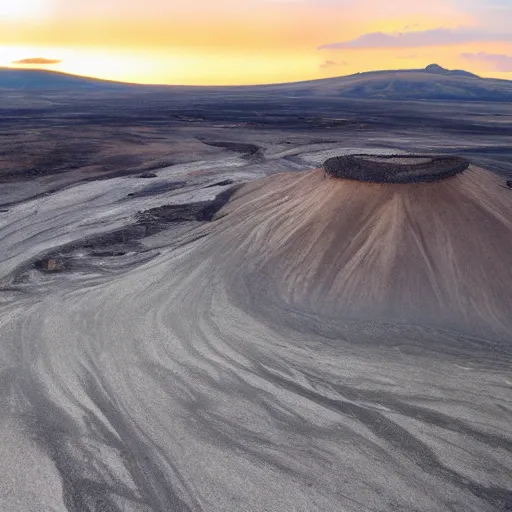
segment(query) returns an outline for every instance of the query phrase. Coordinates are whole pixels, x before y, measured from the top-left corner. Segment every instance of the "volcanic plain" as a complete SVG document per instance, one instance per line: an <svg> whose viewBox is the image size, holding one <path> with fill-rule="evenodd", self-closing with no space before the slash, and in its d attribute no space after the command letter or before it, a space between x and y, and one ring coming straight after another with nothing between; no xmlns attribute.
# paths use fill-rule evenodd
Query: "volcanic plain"
<svg viewBox="0 0 512 512"><path fill-rule="evenodd" d="M306 98L247 88L242 96L226 89L167 91L134 89L101 91L4 90L0 102L0 511L138 512L411 511L503 512L512 509L512 193L505 183L512 178L512 106L499 102L388 101L316 96ZM367 180L327 172L329 159L342 157L343 169L362 158L374 172L407 162L413 173L429 164L429 180ZM448 162L455 171L438 176Z"/></svg>

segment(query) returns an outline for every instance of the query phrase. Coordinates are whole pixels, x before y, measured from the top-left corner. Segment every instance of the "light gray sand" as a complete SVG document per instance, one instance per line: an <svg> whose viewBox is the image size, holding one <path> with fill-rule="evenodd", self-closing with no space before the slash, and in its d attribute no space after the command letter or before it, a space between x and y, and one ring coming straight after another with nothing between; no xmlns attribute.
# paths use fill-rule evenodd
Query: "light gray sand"
<svg viewBox="0 0 512 512"><path fill-rule="evenodd" d="M506 511L512 504L512 383L510 335L512 331L512 199L498 178L474 167L459 176L428 185L381 185L327 180L321 171L280 174L246 185L218 215L218 220L189 230L159 234L160 254L144 264L131 267L131 256L97 273L44 276L31 272L27 282L9 282L11 272L47 247L121 225L149 199L121 202L127 191L143 186L120 178L103 189L93 182L63 191L47 202L38 200L11 208L0 230L2 242L1 269L5 282L0 309L0 366L2 420L0 424L0 511L270 511L465 511ZM162 203L198 197L184 189L160 198ZM177 168L173 180L191 170Z"/></svg>

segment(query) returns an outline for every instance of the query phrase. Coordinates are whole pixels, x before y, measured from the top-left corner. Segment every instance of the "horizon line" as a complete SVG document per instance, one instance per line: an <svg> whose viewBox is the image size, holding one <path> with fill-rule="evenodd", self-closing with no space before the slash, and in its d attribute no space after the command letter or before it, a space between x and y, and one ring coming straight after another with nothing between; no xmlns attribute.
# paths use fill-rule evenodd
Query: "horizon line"
<svg viewBox="0 0 512 512"><path fill-rule="evenodd" d="M343 78L347 78L365 74L393 72L426 72L427 68L435 65L447 71L462 71L473 74L475 78L504 81L512 81L508 79L482 76L463 69L448 69L435 63L431 63L424 67L420 68L377 69L372 69L348 74L322 78L315 78L293 81L276 82L245 84L190 84L168 83L149 83L114 80L91 75L84 75L49 69L42 67L35 66L25 67L13 65L0 65L0 70L29 71L39 71L59 75L88 79L107 83L131 86L158 87L223 88L241 88L256 87L275 86L291 84L297 84L313 82L318 82Z"/></svg>

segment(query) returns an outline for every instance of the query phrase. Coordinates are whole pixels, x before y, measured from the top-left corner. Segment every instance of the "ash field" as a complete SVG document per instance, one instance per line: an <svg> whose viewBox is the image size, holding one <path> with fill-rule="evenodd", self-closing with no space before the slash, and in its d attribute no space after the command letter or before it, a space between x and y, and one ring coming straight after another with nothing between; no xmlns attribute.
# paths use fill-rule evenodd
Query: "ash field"
<svg viewBox="0 0 512 512"><path fill-rule="evenodd" d="M511 511L512 507L512 193L512 106L508 101L360 98L323 94L323 81L317 94L270 88L131 88L23 87L10 85L0 91L0 508L10 512L210 512ZM402 183L328 177L323 162L340 156L344 165L362 157L371 170L408 162L415 173L442 154L458 165L455 173ZM477 78L456 76L457 83L472 85Z"/></svg>

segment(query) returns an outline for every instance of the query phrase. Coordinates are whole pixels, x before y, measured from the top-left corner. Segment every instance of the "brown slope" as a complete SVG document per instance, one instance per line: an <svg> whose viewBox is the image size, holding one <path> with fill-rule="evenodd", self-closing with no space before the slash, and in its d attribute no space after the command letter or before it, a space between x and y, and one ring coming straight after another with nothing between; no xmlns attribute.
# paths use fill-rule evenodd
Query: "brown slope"
<svg viewBox="0 0 512 512"><path fill-rule="evenodd" d="M326 178L322 170L279 174L245 186L221 212L224 217L217 222L209 251L243 288L233 286L253 304L264 304L326 319L350 318L410 323L458 329L475 334L512 333L512 195L495 175L471 165L467 172L439 182L424 184L379 184Z"/></svg>

